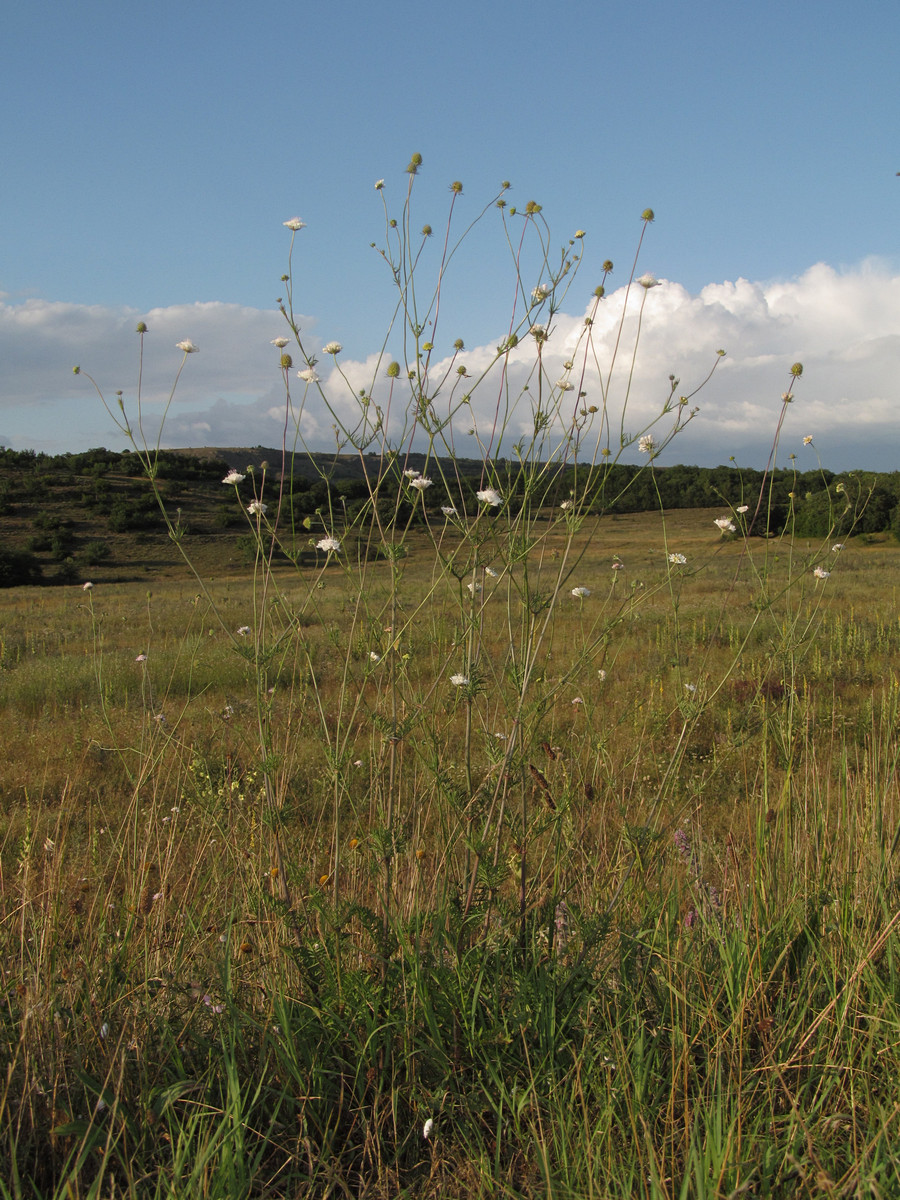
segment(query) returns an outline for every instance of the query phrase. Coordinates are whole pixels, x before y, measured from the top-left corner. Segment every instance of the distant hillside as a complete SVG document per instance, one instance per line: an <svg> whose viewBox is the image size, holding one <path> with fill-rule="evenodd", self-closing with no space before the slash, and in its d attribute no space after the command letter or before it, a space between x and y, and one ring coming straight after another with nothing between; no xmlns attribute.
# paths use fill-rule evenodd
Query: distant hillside
<svg viewBox="0 0 900 1200"><path fill-rule="evenodd" d="M314 480L325 477L336 481L362 479L372 475L372 463L378 458L374 452L361 457L357 454L342 454L323 452L300 452L286 457L291 476ZM281 474L282 454L281 448L251 447L209 447L172 449L170 453L207 460L211 459L225 462L231 470L244 470L248 465L259 471L266 463L268 470ZM466 477L479 476L483 468L482 460L459 458L454 460L454 469ZM426 464L425 454L412 452L402 457L402 468L424 471Z"/></svg>
<svg viewBox="0 0 900 1200"><path fill-rule="evenodd" d="M751 535L806 538L883 537L890 530L900 539L900 473L877 476L870 473L777 470L769 474L727 466L712 468L610 464L554 465L526 475L516 461L497 459L486 468L478 459L429 460L419 453L382 460L375 455L296 454L290 461L290 483L280 490L282 451L259 446L162 450L154 457L152 485L139 454L96 449L81 453L50 455L0 448L0 585L124 580L186 573L180 544L204 573L225 574L240 570L256 551L245 508L255 498L271 505L281 491L279 518L280 554L297 562L316 561L314 530L332 529L335 520L350 539L371 522L373 503L384 526L398 519L405 528L443 519L441 507L453 506L472 514L479 506L475 491L488 485L502 493L505 508L492 510L494 517L527 506L533 520L553 520L575 494L582 512L620 514L662 509L714 509L719 516L746 507ZM432 480L426 490L416 492L402 474L405 470L426 471ZM230 469L246 474L237 497L222 481ZM156 494L162 499L173 529L165 525Z"/></svg>

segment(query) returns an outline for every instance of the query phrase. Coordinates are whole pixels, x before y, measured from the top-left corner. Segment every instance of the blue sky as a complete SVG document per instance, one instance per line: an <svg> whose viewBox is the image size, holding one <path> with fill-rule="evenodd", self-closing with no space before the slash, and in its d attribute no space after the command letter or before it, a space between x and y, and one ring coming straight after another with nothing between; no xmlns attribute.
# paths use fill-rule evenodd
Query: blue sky
<svg viewBox="0 0 900 1200"><path fill-rule="evenodd" d="M285 219L298 213L306 223L295 249L295 303L313 340L339 339L352 362L364 364L381 345L391 309L390 280L370 243L384 238L384 218L374 181L384 177L387 203L401 205L412 151L425 157L415 188L417 218L441 230L455 178L465 183L458 215L473 216L507 178L510 204L540 201L555 245L586 229L583 261L565 313L582 315L606 257L616 262L609 293L625 285L645 206L656 212L639 265L668 283L647 298L659 307L649 358L669 356L677 373L703 370L694 349L721 332L733 371L704 396L702 419L674 456L690 462L757 458L765 451L758 424L795 358L804 360L810 416L825 465L896 469L900 429L894 422L900 325L898 7L895 3L605 3L433 4L388 0L380 4L168 3L143 6L85 1L53 8L40 23L22 5L4 14L2 225L4 249L0 262L0 442L55 451L123 441L70 368L77 361L109 389L134 387L134 318L154 313L155 329L197 341L167 432L174 444L275 441L265 415L277 405L269 339L282 331L274 306L286 262ZM492 211L454 267L443 333L474 347L495 343L508 322L509 260L497 214ZM159 357L159 392L179 361L170 339L147 347Z"/></svg>

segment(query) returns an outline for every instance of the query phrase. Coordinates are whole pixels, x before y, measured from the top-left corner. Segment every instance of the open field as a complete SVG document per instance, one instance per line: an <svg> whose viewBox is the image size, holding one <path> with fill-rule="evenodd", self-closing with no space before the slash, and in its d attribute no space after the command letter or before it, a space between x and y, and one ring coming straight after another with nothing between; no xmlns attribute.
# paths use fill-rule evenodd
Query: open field
<svg viewBox="0 0 900 1200"><path fill-rule="evenodd" d="M791 539L720 539L713 509L548 522L526 547L487 528L470 543L451 528L409 533L394 557L237 572L232 564L144 583L6 591L0 648L2 883L2 1157L14 1165L0 1196L834 1196L899 1194L900 975L897 901L900 547L886 539L850 539L840 551Z"/></svg>

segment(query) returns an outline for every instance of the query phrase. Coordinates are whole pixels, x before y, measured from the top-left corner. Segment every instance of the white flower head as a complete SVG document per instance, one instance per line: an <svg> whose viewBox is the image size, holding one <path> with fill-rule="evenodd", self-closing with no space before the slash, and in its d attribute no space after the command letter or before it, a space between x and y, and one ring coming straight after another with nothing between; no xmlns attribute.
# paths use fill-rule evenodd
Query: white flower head
<svg viewBox="0 0 900 1200"><path fill-rule="evenodd" d="M323 348L323 353L331 355L338 355L342 350L342 344L337 341L329 341Z"/></svg>
<svg viewBox="0 0 900 1200"><path fill-rule="evenodd" d="M742 505L737 507L736 512L739 514L744 514L749 511L749 505Z"/></svg>
<svg viewBox="0 0 900 1200"><path fill-rule="evenodd" d="M624 570L624 564L621 560L617 558L611 565L611 569L616 572Z"/></svg>
<svg viewBox="0 0 900 1200"><path fill-rule="evenodd" d="M429 1140L434 1128L434 1120L430 1118L425 1121L423 1128L423 1133L422 1135L425 1140Z"/></svg>
<svg viewBox="0 0 900 1200"><path fill-rule="evenodd" d="M245 625L238 628L237 632L239 636L245 637L250 635L252 631L250 626Z"/></svg>
<svg viewBox="0 0 900 1200"><path fill-rule="evenodd" d="M186 354L196 353L199 349L190 339L186 339L176 344L176 348L180 349Z"/></svg>
<svg viewBox="0 0 900 1200"><path fill-rule="evenodd" d="M485 573L488 577L497 579L498 575L497 571L490 567L485 567Z"/></svg>
<svg viewBox="0 0 900 1200"><path fill-rule="evenodd" d="M135 662L142 663L147 661L147 656L144 652L135 657Z"/></svg>
<svg viewBox="0 0 900 1200"><path fill-rule="evenodd" d="M370 651L369 656L370 661L374 664L376 664L381 661L381 655L374 651Z"/></svg>
<svg viewBox="0 0 900 1200"><path fill-rule="evenodd" d="M723 533L728 532L735 532L736 528L729 517L722 517L714 519L714 523Z"/></svg>
<svg viewBox="0 0 900 1200"><path fill-rule="evenodd" d="M467 686L469 682L469 678L462 674L455 674L450 677L449 682L455 687L462 687Z"/></svg>
<svg viewBox="0 0 900 1200"><path fill-rule="evenodd" d="M319 382L319 378L314 369L312 368L307 368L298 372L298 378L307 383L311 384Z"/></svg>
<svg viewBox="0 0 900 1200"><path fill-rule="evenodd" d="M236 471L232 470L222 479L222 483L228 485L236 485L242 482L246 477L245 475Z"/></svg>
<svg viewBox="0 0 900 1200"><path fill-rule="evenodd" d="M482 590L482 584L475 582L471 582L467 584L467 588L472 595L478 595Z"/></svg>
<svg viewBox="0 0 900 1200"><path fill-rule="evenodd" d="M684 554L678 553L670 553L668 556L668 561L673 564L680 565L686 564L687 560Z"/></svg>
<svg viewBox="0 0 900 1200"><path fill-rule="evenodd" d="M441 506L441 512L445 517L456 516L457 512L456 508L452 506Z"/></svg>
<svg viewBox="0 0 900 1200"><path fill-rule="evenodd" d="M374 183L375 190L383 190L385 183L385 179L379 179Z"/></svg>
<svg viewBox="0 0 900 1200"><path fill-rule="evenodd" d="M560 503L560 509L563 511L568 511L574 507L572 500L566 500Z"/></svg>
<svg viewBox="0 0 900 1200"><path fill-rule="evenodd" d="M818 579L824 580L830 577L831 572L821 566L814 567L813 575Z"/></svg>
<svg viewBox="0 0 900 1200"><path fill-rule="evenodd" d="M589 597L591 593L589 588L579 586L571 589L571 595L577 599L583 599Z"/></svg>
<svg viewBox="0 0 900 1200"><path fill-rule="evenodd" d="M404 470L404 476L409 479L412 480L420 477L421 472L415 469L411 468Z"/></svg>
<svg viewBox="0 0 900 1200"><path fill-rule="evenodd" d="M341 545L339 540L332 537L324 537L316 544L316 548L328 552L340 553Z"/></svg>
<svg viewBox="0 0 900 1200"><path fill-rule="evenodd" d="M92 582L88 581L82 585L82 590L86 591L90 591L94 585Z"/></svg>
<svg viewBox="0 0 900 1200"><path fill-rule="evenodd" d="M650 273L646 273L636 280L636 281L645 291L660 285L660 281Z"/></svg>
<svg viewBox="0 0 900 1200"><path fill-rule="evenodd" d="M837 553L844 549L844 543L835 543L831 548L832 552Z"/></svg>
<svg viewBox="0 0 900 1200"><path fill-rule="evenodd" d="M639 439L638 446L639 452L647 454L651 454L656 450L657 446L655 438L650 434L645 434Z"/></svg>
<svg viewBox="0 0 900 1200"><path fill-rule="evenodd" d="M560 391L566 392L574 390L574 385L566 379L563 378L557 381L556 386Z"/></svg>
<svg viewBox="0 0 900 1200"><path fill-rule="evenodd" d="M803 439L803 445L810 445L813 441L813 435L806 435Z"/></svg>
<svg viewBox="0 0 900 1200"><path fill-rule="evenodd" d="M299 217L294 217L282 223L284 226L295 232L307 226L306 223L302 221Z"/></svg>
<svg viewBox="0 0 900 1200"><path fill-rule="evenodd" d="M421 491L425 490L432 485L433 481L431 479L420 476L410 480L410 486Z"/></svg>
<svg viewBox="0 0 900 1200"><path fill-rule="evenodd" d="M503 501L501 494L493 488L488 488L476 491L476 499L491 506L499 506Z"/></svg>
<svg viewBox="0 0 900 1200"><path fill-rule="evenodd" d="M532 300L535 304L539 304L547 298L551 292L551 288L546 284L540 284L532 290Z"/></svg>
<svg viewBox="0 0 900 1200"><path fill-rule="evenodd" d="M607 673L605 669L599 668L597 672L600 682L605 681L607 677Z"/></svg>
<svg viewBox="0 0 900 1200"><path fill-rule="evenodd" d="M270 344L274 346L279 349L283 349L288 343L288 339L284 337L278 337L271 340Z"/></svg>
<svg viewBox="0 0 900 1200"><path fill-rule="evenodd" d="M248 513L252 515L264 516L267 510L267 505L261 501L255 500L250 503L247 509Z"/></svg>

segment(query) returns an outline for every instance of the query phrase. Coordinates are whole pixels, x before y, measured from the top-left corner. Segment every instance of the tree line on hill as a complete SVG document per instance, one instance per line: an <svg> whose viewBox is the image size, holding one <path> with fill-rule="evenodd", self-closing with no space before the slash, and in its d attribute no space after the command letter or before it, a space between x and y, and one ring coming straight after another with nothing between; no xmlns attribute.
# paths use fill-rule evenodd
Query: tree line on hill
<svg viewBox="0 0 900 1200"><path fill-rule="evenodd" d="M776 536L786 531L802 538L892 533L900 541L900 473L775 470L767 473L732 465L715 467L601 464L550 465L539 471L523 471L516 460L496 459L484 472L477 460L426 460L422 454L376 458L318 454L295 456L293 474L284 482L282 515L286 525L300 525L320 512L340 512L342 521L352 525L373 501L385 515L420 523L426 512L441 519L441 506L477 507L476 490L489 486L501 492L507 505L529 507L537 519L550 517L555 509L574 497L580 511L615 514L721 506L723 514L747 504L753 536ZM109 559L111 551L102 534L163 532L157 501L138 453L95 449L80 453L53 455L0 448L0 515L18 515L29 533L23 545L0 545L0 587L47 582L71 582L83 567ZM229 536L243 524L231 490L221 486L231 466L224 458L162 450L152 455L154 484L167 500L183 504L189 526L192 501L203 533ZM406 468L423 471L433 482L422 492L413 489L404 474ZM57 565L51 577L45 576L41 554ZM76 525L91 529L87 542L75 533Z"/></svg>

